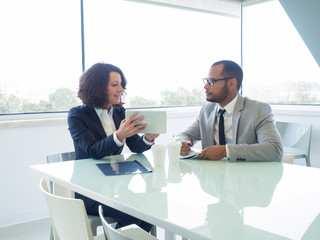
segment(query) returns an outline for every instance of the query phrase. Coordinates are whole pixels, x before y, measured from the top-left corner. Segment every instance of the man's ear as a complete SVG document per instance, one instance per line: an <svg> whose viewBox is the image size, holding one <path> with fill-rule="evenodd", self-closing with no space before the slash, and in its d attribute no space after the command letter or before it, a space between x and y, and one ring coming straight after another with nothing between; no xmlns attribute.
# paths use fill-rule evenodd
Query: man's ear
<svg viewBox="0 0 320 240"><path fill-rule="evenodd" d="M229 80L229 87L232 89L237 88L237 82L236 78L233 78Z"/></svg>

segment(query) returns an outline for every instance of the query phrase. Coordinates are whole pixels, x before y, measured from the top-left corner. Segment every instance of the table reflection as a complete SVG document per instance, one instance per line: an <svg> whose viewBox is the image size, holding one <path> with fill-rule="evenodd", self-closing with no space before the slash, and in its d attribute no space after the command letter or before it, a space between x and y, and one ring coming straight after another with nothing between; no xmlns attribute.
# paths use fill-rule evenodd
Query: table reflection
<svg viewBox="0 0 320 240"><path fill-rule="evenodd" d="M320 235L319 231L320 227L320 214L317 215L317 216L309 227L303 235L301 239L302 240L311 240L320 239Z"/></svg>
<svg viewBox="0 0 320 240"><path fill-rule="evenodd" d="M253 234L257 234L257 231L251 231L250 227L246 226L243 221L243 210L247 207L267 207L271 202L274 191L282 176L283 171L283 167L281 163L264 164L260 166L256 163L231 163L225 162L205 165L201 164L197 166L197 162L193 162L194 166L194 173L199 179L200 184L203 190L207 193L218 198L219 202L208 205L207 210L206 224L213 239L254 239ZM269 233L257 230L259 238L262 235L267 235ZM278 235L279 239L286 239Z"/></svg>
<svg viewBox="0 0 320 240"><path fill-rule="evenodd" d="M137 160L141 163L146 167L153 170L153 174L139 174L144 181L146 186L145 191L139 192L133 192L126 185L126 188L122 188L121 191L118 191L119 199L123 202L128 203L138 209L143 209L144 212L152 214L157 216L161 218L168 218L168 213L167 192L161 192L161 188L167 184L165 177L165 169L160 167L152 169L153 168L148 159L144 154L132 154L125 160L128 161ZM131 186L132 184L134 179L131 179Z"/></svg>
<svg viewBox="0 0 320 240"><path fill-rule="evenodd" d="M155 188L161 189L161 188L166 186L167 185L166 172L164 167L155 167L153 170L152 186Z"/></svg>
<svg viewBox="0 0 320 240"><path fill-rule="evenodd" d="M151 152L144 154L138 154L110 156L100 160L88 159L34 166L35 169L45 174L50 180L67 188L80 193L132 215L142 218L167 230L194 239L206 239L247 240L266 239L271 240L298 239L308 240L320 239L319 231L320 225L319 203L319 171L316 169L279 163L231 163L227 161L209 161L193 159L180 160L177 166L168 164L163 168L154 168L152 173L111 176L105 176L95 164L100 163L137 160L148 168L153 168L148 160L152 161Z"/></svg>

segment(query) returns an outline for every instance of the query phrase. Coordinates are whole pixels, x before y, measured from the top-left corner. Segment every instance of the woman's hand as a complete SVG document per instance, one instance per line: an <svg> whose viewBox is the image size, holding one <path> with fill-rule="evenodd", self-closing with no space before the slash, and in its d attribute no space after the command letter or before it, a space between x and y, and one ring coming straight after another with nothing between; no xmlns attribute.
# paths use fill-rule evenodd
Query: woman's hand
<svg viewBox="0 0 320 240"><path fill-rule="evenodd" d="M123 119L120 124L119 128L115 133L119 141L124 142L125 139L134 135L143 130L147 127L147 124L140 124L138 123L144 119L144 116L142 116L134 120L135 117L137 116L138 112L134 112L133 114L126 119Z"/></svg>
<svg viewBox="0 0 320 240"><path fill-rule="evenodd" d="M161 134L145 134L145 139L149 142L154 142L155 138L156 138Z"/></svg>

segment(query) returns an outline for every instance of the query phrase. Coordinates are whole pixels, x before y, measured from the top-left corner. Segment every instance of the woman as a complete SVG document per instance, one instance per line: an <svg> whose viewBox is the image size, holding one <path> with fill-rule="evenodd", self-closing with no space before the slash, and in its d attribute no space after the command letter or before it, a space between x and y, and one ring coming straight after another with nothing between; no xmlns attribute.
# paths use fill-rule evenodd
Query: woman
<svg viewBox="0 0 320 240"><path fill-rule="evenodd" d="M92 158L99 159L109 155L114 155L121 154L125 142L132 152L141 153L150 148L158 134L146 134L140 137L137 133L145 129L148 124L138 124L144 117L140 117L135 120L134 119L138 112L125 119L125 110L122 106L121 98L127 83L125 77L119 68L110 64L100 63L96 63L81 75L79 87L78 96L84 104L70 109L68 116L68 124L70 133L75 147L76 159ZM118 220L117 228L134 223L149 232L152 226L147 223L107 206L103 205L103 211L107 217L111 217ZM98 215L98 207L100 203L76 193L76 197L83 200L88 214Z"/></svg>

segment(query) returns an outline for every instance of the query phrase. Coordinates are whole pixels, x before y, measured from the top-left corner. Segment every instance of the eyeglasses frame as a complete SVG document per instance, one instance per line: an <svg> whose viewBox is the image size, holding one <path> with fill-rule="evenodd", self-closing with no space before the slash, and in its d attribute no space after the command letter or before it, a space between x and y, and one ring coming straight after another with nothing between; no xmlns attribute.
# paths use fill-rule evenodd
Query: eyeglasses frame
<svg viewBox="0 0 320 240"><path fill-rule="evenodd" d="M228 77L219 79L209 78L204 78L202 79L204 84L207 84L208 83L210 87L214 86L214 83L220 81L224 80L228 80L233 78L235 77Z"/></svg>

